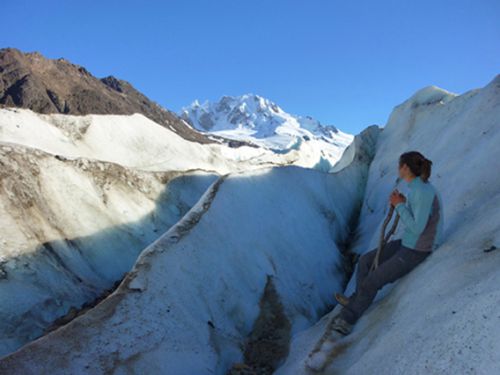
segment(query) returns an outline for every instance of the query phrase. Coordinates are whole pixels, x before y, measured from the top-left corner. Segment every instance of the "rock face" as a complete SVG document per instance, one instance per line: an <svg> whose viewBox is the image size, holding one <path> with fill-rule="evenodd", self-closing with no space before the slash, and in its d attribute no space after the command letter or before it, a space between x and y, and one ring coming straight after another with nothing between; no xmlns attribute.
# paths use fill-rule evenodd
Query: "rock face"
<svg viewBox="0 0 500 375"><path fill-rule="evenodd" d="M73 64L64 59L47 59L37 52L31 53L25 53L13 48L0 49L0 106L27 108L39 113L57 113L78 115L97 114L130 114L139 113L164 126L169 128L186 139L202 143L210 143L214 141L189 127L173 113L166 110L146 97L127 82L111 76L99 79L90 74L84 67Z"/></svg>

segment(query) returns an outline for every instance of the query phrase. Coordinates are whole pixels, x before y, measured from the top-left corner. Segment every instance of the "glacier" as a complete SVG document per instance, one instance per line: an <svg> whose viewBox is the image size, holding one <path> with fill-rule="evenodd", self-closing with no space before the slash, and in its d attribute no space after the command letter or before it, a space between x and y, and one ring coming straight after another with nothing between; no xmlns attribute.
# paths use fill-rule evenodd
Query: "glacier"
<svg viewBox="0 0 500 375"><path fill-rule="evenodd" d="M0 288L3 304L0 327L0 354L5 355L68 322L89 309L117 287L130 270L141 252L179 220L197 201L213 180L230 172L256 170L277 165L302 165L313 167L316 160L299 148L285 155L253 147L232 148L225 145L213 144L206 145L188 141L141 115L122 116L114 115L41 115L26 109L0 108L0 162L2 166L0 204Z"/></svg>
<svg viewBox="0 0 500 375"><path fill-rule="evenodd" d="M55 331L25 346L21 350L6 357L0 362L0 370L9 368L24 373L127 373L159 373L191 374L212 372L223 373L233 363L241 360L241 348L259 312L259 300L268 276L272 277L294 333L312 325L331 304L331 292L343 288L343 256L341 250L353 218L357 214L363 193L358 187L366 181L369 157L335 174L292 166L241 172L219 177L182 219L142 252L134 266L114 293L90 311ZM51 357L50 363L41 359Z"/></svg>
<svg viewBox="0 0 500 375"><path fill-rule="evenodd" d="M245 362L245 348L262 313L262 299L271 280L289 330L284 336L292 338L278 360L277 374L307 374L303 363L322 332L334 306L333 292L344 291L348 296L354 287L351 258L375 247L382 220L387 213L389 192L395 187L407 194L405 183L397 183L397 159L402 152L417 149L434 162L431 179L443 197L445 241L420 267L394 284L386 286L349 336L343 338L325 374L382 374L461 373L488 374L499 372L500 318L497 307L500 300L499 246L500 160L500 75L484 87L457 95L429 85L395 108L384 128L369 127L354 139L335 165L312 169L297 165L273 165L282 154L271 151L269 158L238 167L217 154L218 171L196 160L188 168L200 168L205 176L197 194L190 194L190 207L172 226L145 248L116 290L96 306L65 325L29 343L0 359L0 373L43 374L124 374L129 373L224 374L236 364ZM40 151L58 162L64 146L79 148L67 151L70 163L95 155L114 155L98 146L89 154L82 154L84 142L65 138L56 149ZM6 140L23 148L39 147L41 141L24 132L23 139L16 139L15 121L10 121ZM138 174L154 173L136 160L125 166ZM120 160L103 160L94 163L120 163ZM115 133L120 148L124 135ZM98 119L107 132L106 118ZM116 120L126 122L136 115ZM182 164L177 173L187 173ZM401 226L394 237L401 237ZM125 161L136 156L123 155Z"/></svg>

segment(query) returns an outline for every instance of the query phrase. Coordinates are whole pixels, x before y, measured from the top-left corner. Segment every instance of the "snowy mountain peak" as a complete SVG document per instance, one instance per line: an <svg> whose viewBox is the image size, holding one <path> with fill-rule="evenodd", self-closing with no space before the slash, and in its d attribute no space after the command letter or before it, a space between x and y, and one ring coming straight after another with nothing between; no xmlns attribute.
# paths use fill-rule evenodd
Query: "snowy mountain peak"
<svg viewBox="0 0 500 375"><path fill-rule="evenodd" d="M183 108L180 114L183 118L194 127L203 131L216 131L243 128L253 129L260 133L258 137L266 137L270 129L274 130L280 125L287 123L296 127L303 127L309 130L315 130L327 128L334 133L339 131L333 126L324 126L318 121L309 116L302 117L289 114L286 112L275 103L265 98L255 94L246 94L239 96L222 96L219 101L215 102L206 101L201 104L197 99L189 106Z"/></svg>
<svg viewBox="0 0 500 375"><path fill-rule="evenodd" d="M282 150L289 148L301 141L319 140L338 147L345 148L352 140L353 136L342 132L332 125L326 126L309 116L298 116L287 113L275 103L270 100L258 95L249 93L239 96L223 96L216 102L206 101L202 103L196 100L189 106L182 108L180 115L184 120L196 129L231 139L249 141L265 147Z"/></svg>
<svg viewBox="0 0 500 375"><path fill-rule="evenodd" d="M236 97L223 95L218 102L213 103L209 101L205 101L202 105L197 99L189 106L182 109L182 114L186 113L189 114L192 109L202 110L205 112L212 112L223 113L228 116L237 115L244 113L258 113L266 115L286 114L283 110L273 102L258 95L252 94L246 94ZM200 123L201 127L201 130L211 130L210 124ZM231 118L237 123L238 117L239 116ZM253 125L250 123L245 125Z"/></svg>

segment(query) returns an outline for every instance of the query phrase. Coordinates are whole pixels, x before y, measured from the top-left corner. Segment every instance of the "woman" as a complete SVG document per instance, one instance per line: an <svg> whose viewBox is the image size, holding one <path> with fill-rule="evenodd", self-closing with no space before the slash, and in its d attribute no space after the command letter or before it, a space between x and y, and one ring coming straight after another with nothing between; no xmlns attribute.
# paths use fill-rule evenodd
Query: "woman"
<svg viewBox="0 0 500 375"><path fill-rule="evenodd" d="M352 326L370 305L375 297L379 289L407 274L423 261L440 245L441 241L443 223L441 198L439 193L428 180L431 174L431 168L432 162L416 151L402 153L399 159L399 176L407 182L409 188L408 201L397 189L392 192L389 199L405 228L402 239L389 241L382 250L379 261L379 266L373 271L369 272L377 249L371 250L360 257L358 264L356 289L352 296L348 298L337 293L336 298L343 307L340 313L335 319L333 329L343 334L350 333Z"/></svg>

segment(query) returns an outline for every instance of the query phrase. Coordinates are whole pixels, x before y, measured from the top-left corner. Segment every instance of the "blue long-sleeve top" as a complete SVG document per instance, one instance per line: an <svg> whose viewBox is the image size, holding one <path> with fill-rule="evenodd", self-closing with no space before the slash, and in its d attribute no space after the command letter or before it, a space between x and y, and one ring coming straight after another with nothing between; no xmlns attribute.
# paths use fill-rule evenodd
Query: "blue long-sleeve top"
<svg viewBox="0 0 500 375"><path fill-rule="evenodd" d="M399 215L401 220L405 227L404 233L402 239L402 245L409 248L422 251L430 251L434 250L442 243L443 223L442 201L440 193L429 181L425 182L418 176L408 183L409 191L406 203L401 202L396 205L395 209Z"/></svg>

